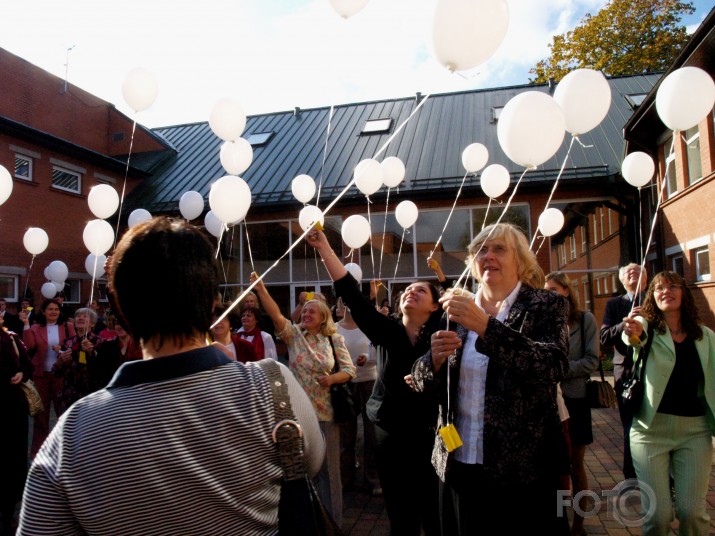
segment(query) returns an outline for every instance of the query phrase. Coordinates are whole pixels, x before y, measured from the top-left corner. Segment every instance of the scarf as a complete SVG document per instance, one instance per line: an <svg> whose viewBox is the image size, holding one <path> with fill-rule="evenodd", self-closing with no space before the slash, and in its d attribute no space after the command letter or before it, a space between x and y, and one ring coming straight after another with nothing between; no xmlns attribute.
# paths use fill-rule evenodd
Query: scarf
<svg viewBox="0 0 715 536"><path fill-rule="evenodd" d="M262 334L261 330L257 326L249 331L244 330L237 333L242 338L246 339L249 337L253 336L253 340L249 341L253 346L255 350L257 358L258 360L264 359L265 355L264 342L263 344Z"/></svg>

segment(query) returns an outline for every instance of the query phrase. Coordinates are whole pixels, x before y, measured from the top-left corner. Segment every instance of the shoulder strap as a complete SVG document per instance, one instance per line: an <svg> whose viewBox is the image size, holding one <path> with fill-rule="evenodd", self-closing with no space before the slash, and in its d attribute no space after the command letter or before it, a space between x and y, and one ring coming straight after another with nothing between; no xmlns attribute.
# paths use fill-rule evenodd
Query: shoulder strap
<svg viewBox="0 0 715 536"><path fill-rule="evenodd" d="M332 336L329 336L328 338L334 360L334 366L332 372L334 373L339 372L339 365L333 342Z"/></svg>
<svg viewBox="0 0 715 536"><path fill-rule="evenodd" d="M270 385L276 421L272 434L273 440L277 445L279 457L279 461L283 471L284 480L295 480L306 477L303 453L303 432L294 415L288 393L288 389L278 364L270 358L256 362L266 375Z"/></svg>
<svg viewBox="0 0 715 536"><path fill-rule="evenodd" d="M647 333L648 337L645 345L639 353L633 368L633 376L636 377L637 373L639 378L642 378L642 373L638 374L639 370L644 371L646 364L649 352L653 341L654 335L654 328L650 325ZM642 364L639 369L639 365L642 361Z"/></svg>

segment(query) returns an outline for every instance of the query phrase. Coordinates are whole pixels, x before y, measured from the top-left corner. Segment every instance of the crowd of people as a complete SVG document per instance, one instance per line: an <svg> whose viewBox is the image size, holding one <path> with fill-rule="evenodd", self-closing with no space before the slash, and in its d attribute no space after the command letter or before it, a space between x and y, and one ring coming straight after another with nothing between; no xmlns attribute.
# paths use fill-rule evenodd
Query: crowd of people
<svg viewBox="0 0 715 536"><path fill-rule="evenodd" d="M589 511L583 492L590 488L583 459L593 436L587 386L604 350L612 351L617 392L639 364L646 389L642 406L633 413L618 405L624 432L624 478L634 478L654 491L644 498L644 534L666 534L672 518L671 494L683 534L706 534L710 523L705 507L715 429L715 334L702 324L690 289L677 273L661 272L647 286L647 274L637 263L625 266L618 272L627 294L609 300L600 330L593 314L581 308L570 278L560 271L544 275L522 230L503 222L483 229L468 246L467 261L475 286L452 287L434 257L427 260L438 282L413 281L393 300L377 300L376 283L367 296L319 229L306 235L333 281L337 303L330 305L322 294L303 292L295 309L284 314L257 273L251 276L254 287L237 306L219 301L217 268L210 243L200 231L186 223L159 217L129 229L106 265L111 309L100 316L96 300L69 317L61 299L44 300L36 315L27 303L13 316L0 299L0 366L4 380L2 393L9 451L0 515L4 534L13 534L13 514L22 497L18 534L123 533L276 534L282 470L273 441L271 389L260 362L266 358L278 362L304 442L305 466L328 513L340 527L344 492L362 485L367 493L383 496L393 536L468 535L482 532L585 535L583 511ZM358 416L335 422L330 386L347 383L358 408ZM29 476L27 471L28 407L20 383L32 378L46 410L33 417ZM558 489L583 496L570 520L555 507ZM148 292L167 304L161 316L146 308L142 299ZM50 431L50 410L60 419Z"/></svg>

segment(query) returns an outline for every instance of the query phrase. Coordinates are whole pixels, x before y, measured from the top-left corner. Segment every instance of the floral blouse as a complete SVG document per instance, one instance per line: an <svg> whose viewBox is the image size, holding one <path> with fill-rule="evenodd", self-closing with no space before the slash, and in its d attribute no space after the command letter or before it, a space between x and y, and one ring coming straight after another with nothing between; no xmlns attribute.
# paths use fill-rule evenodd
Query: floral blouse
<svg viewBox="0 0 715 536"><path fill-rule="evenodd" d="M329 388L323 387L317 382L317 377L332 374L335 362L330 344L329 338L321 334L315 335L303 331L299 326L286 322L285 326L281 332L275 333L287 344L289 355L289 365L294 375L312 402L315 411L320 421L332 421L333 415ZM339 371L348 373L352 379L356 376L356 371L341 335L335 333L332 338L336 356L339 364Z"/></svg>

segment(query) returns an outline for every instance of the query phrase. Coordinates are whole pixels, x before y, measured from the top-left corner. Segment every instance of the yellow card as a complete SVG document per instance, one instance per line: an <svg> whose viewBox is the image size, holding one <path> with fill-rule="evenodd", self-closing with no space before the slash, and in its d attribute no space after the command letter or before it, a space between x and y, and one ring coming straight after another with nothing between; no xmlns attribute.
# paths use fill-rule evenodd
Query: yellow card
<svg viewBox="0 0 715 536"><path fill-rule="evenodd" d="M451 452L463 445L462 441L455 426L451 423L450 423L440 428L439 433L443 440L448 452Z"/></svg>
<svg viewBox="0 0 715 536"><path fill-rule="evenodd" d="M86 358L86 354L83 350L79 352L79 363L82 364L86 364L87 362Z"/></svg>
<svg viewBox="0 0 715 536"><path fill-rule="evenodd" d="M315 295L314 292L307 292L306 295L306 301L313 300Z"/></svg>

